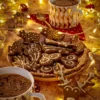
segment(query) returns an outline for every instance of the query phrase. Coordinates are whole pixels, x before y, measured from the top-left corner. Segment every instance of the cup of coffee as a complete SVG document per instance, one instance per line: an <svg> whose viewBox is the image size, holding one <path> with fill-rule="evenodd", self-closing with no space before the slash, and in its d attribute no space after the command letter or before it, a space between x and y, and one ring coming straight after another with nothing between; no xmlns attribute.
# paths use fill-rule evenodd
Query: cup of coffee
<svg viewBox="0 0 100 100"><path fill-rule="evenodd" d="M32 92L32 88L34 88L34 78L31 74L31 73L26 70L22 68L16 67L3 67L5 68L0 68L0 100L34 100L33 96L34 97L39 98L41 100L46 100L46 98L40 93L34 93Z"/></svg>
<svg viewBox="0 0 100 100"><path fill-rule="evenodd" d="M78 5L80 1L81 0L49 0L49 7L50 5L49 10L49 20L51 25L56 28L65 29L76 27L79 23L82 18L82 11L78 9Z"/></svg>

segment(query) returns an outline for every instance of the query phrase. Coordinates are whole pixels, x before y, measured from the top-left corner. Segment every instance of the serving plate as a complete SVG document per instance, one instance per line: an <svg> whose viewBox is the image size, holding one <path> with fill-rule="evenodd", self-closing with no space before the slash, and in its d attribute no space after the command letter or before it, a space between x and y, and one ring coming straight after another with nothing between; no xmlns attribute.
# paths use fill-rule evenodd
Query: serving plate
<svg viewBox="0 0 100 100"><path fill-rule="evenodd" d="M81 40L80 41L77 35L73 36L68 36L70 35L65 34L63 40L60 40L56 41L52 39L49 39L42 35L39 34L40 36L40 38L37 37L36 41L33 44L32 40L31 42L24 42L27 40L23 39L27 37L25 37L27 33L24 34L24 38L23 37L23 32L21 32L22 34L18 36L22 37L21 38L17 44L14 42L10 48L8 48L8 59L9 63L13 66L18 66L26 69L31 72L35 79L42 81L59 81L58 77L56 76L56 72L59 71L58 66L62 66L63 67L63 71L66 77L68 78L75 77L75 76L80 74L89 67L90 62L89 55L90 52L88 48L86 48L86 47ZM49 65L50 64L45 65L44 62L42 66L40 62L43 56L46 60L47 62L47 58L50 57L51 54L60 54L60 56L61 56L59 60L55 59L53 59L53 63ZM75 66L70 66L64 67L66 66L64 62L60 59L65 58L69 55L74 55L76 57L77 55L77 62L76 60L75 61L71 60L72 62L76 62L75 63ZM32 55L33 58L33 61L31 58L30 63L32 64L34 64L30 67L29 63L26 62L30 59L27 59L25 63L23 63L23 59L21 57L24 55L26 57L28 56L29 57L29 51L32 49L29 49L33 46L32 50L34 51L35 49L35 53L33 52L35 54L36 54L36 58L33 57L35 55ZM37 65L35 66L36 63L31 63L35 61L39 52L40 54L41 52L41 58L40 56L39 61L37 61L39 65L38 69L33 70L35 69ZM25 50L28 54L24 53L22 48L21 51L18 55L18 52L21 50L17 47L23 45L24 43L24 47L29 45L32 44L28 49L24 48L24 52ZM66 54L63 55L62 52L63 54L62 47L65 51L65 48L69 53L68 49L73 50L70 53ZM48 54L48 51L43 50L44 47L48 48L51 50ZM35 46L35 45L39 44L42 50L40 51L38 50L40 49ZM11 52L15 50L16 48L17 53L15 54L11 54L14 52ZM52 71L50 72L47 71L47 70L52 67ZM56 51L52 51L50 48L51 47L52 49L56 48ZM17 57L17 61L20 61L16 63L14 59L16 59ZM32 39L34 40L33 36L31 34ZM70 60L69 59L68 60L67 62L68 64ZM46 56L45 57L42 55L46 54ZM39 40L39 41L37 44L37 40ZM66 62L66 58L64 61ZM13 46L14 44L15 46L15 47ZM51 60L51 59L52 58L48 59ZM45 71L45 72L43 71L44 69ZM74 49L72 48L75 47ZM75 49L76 48L78 49ZM58 49L60 50L57 50ZM58 61L55 61L56 60Z"/></svg>

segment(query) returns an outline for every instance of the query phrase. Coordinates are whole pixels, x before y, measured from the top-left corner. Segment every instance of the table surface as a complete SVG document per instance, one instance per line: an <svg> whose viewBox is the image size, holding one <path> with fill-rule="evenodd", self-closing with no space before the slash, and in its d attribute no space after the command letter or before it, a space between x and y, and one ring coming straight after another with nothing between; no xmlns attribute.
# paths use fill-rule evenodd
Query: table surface
<svg viewBox="0 0 100 100"><path fill-rule="evenodd" d="M97 17L94 16L90 17L92 16L88 17L90 16L84 16L84 17L80 23L82 27L86 37L86 40L83 42L86 44L87 48L91 49L92 50L91 48L98 48L98 50L100 49L100 42L99 40L100 36L99 32L100 34L100 26L96 24L97 20ZM60 98L63 98L63 94L61 90L60 88L59 90L58 83L60 82L45 82L37 81L40 86L40 93L43 93L45 96L47 100L64 100ZM7 32L6 37L7 37L5 43L5 45L3 53L0 57L0 67L10 66L9 62L7 60L7 50L8 46L12 44L14 41L18 39L18 38L15 33L17 33L17 31L12 31L4 30ZM29 11L31 13L38 13L36 12L48 13L47 7L48 9L48 4L47 0L43 0L44 2L44 4L42 6L38 4L39 0L29 0L29 6L30 4ZM89 95L84 96L86 97L80 97L79 100L100 100L100 80L96 78L95 80L96 84L95 86L90 89L89 94L91 94L91 96ZM34 30L38 31L37 30L39 31L39 27L41 27L41 25L36 23L32 21L28 21L31 22L31 25L28 25L28 24L23 27L26 29ZM94 56L97 57L98 57L97 61L99 62L99 56L100 52L99 51L97 52L95 53L99 54ZM96 10L99 11L100 9L97 3L96 5ZM96 27L97 28L97 32L95 33L93 33L93 31ZM35 29L32 29L33 27L30 26L34 26L34 28ZM89 37L90 36L92 37Z"/></svg>

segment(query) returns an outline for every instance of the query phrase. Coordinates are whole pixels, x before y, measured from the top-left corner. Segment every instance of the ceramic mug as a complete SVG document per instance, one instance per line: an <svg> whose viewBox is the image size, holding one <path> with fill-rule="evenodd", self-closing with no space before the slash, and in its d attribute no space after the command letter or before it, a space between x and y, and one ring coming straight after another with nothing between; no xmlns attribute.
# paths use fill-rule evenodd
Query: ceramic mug
<svg viewBox="0 0 100 100"><path fill-rule="evenodd" d="M17 74L22 76L30 80L31 81L31 85L28 90L21 94L13 97L0 97L0 100L34 100L33 97L39 98L41 100L46 100L46 98L44 97L45 96L40 93L32 93L32 88L34 88L34 78L31 74L31 73L26 70L22 68L16 67L3 67L5 68L0 68L0 75L7 74Z"/></svg>
<svg viewBox="0 0 100 100"><path fill-rule="evenodd" d="M80 0L77 1L79 2L75 5L69 6L59 6L52 3L54 0L49 0L49 11L50 9L49 14L49 20L51 25L56 28L65 29L76 27L79 23L82 18L82 11L77 8L78 4L79 4Z"/></svg>

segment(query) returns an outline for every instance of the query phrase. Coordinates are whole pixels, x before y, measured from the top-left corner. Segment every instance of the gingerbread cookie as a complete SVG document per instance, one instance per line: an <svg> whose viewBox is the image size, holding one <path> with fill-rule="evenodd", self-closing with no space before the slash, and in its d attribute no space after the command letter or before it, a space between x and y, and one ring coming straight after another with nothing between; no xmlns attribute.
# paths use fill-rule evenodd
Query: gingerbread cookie
<svg viewBox="0 0 100 100"><path fill-rule="evenodd" d="M29 57L31 61L34 61L38 62L41 56L41 48L39 44L33 43L31 43L25 47L24 48L24 54Z"/></svg>
<svg viewBox="0 0 100 100"><path fill-rule="evenodd" d="M39 62L41 66L48 66L53 64L53 60L51 59L50 58L48 54L43 54Z"/></svg>
<svg viewBox="0 0 100 100"><path fill-rule="evenodd" d="M58 52L58 48L54 46L48 45L43 44L42 46L42 50L46 53L53 53Z"/></svg>
<svg viewBox="0 0 100 100"><path fill-rule="evenodd" d="M53 53L49 55L51 60L55 61L59 61L61 58L61 54L59 53Z"/></svg>
<svg viewBox="0 0 100 100"><path fill-rule="evenodd" d="M69 68L74 68L75 67L77 63L74 61L73 62L74 59L70 58L72 59L68 59L68 57L63 57L62 56L61 61L64 65L65 67L71 69ZM76 60L77 59L75 59L75 60Z"/></svg>
<svg viewBox="0 0 100 100"><path fill-rule="evenodd" d="M58 41L63 39L65 35L66 34L59 34L57 30L52 30L48 28L43 28L41 32L41 34L42 34L48 38Z"/></svg>
<svg viewBox="0 0 100 100"><path fill-rule="evenodd" d="M49 35L51 31L50 32L49 28L43 28L41 32L42 35L43 33L43 35L48 37L48 33Z"/></svg>
<svg viewBox="0 0 100 100"><path fill-rule="evenodd" d="M53 72L53 68L50 66L42 66L40 70L42 73L48 73L46 74L51 73Z"/></svg>
<svg viewBox="0 0 100 100"><path fill-rule="evenodd" d="M42 46L41 44L42 50L46 53L61 53L63 55L68 55L70 53L68 52L73 52L73 50L67 48L59 47L48 45L43 44Z"/></svg>
<svg viewBox="0 0 100 100"><path fill-rule="evenodd" d="M67 47L71 45L72 46L71 42L70 41L66 42L62 41L56 41L49 39L46 38L45 41L45 43L49 45L53 45L63 47Z"/></svg>
<svg viewBox="0 0 100 100"><path fill-rule="evenodd" d="M76 66L76 62L68 60L67 61L64 59L61 60L65 67L66 68L71 69L69 68L74 68Z"/></svg>
<svg viewBox="0 0 100 100"><path fill-rule="evenodd" d="M79 36L78 35L74 35L72 38L72 43L71 44L75 46L76 46L76 51L74 52L78 55L82 53L83 53L84 49L85 47L86 49L86 47L83 42L79 40Z"/></svg>
<svg viewBox="0 0 100 100"><path fill-rule="evenodd" d="M18 36L22 37L24 39L24 43L37 42L38 43L40 39L40 35L36 33L32 32L26 32L23 30L19 32Z"/></svg>
<svg viewBox="0 0 100 100"><path fill-rule="evenodd" d="M37 72L37 70L41 68L40 64L36 63L38 62L34 62L30 64L31 70L34 70L32 71Z"/></svg>
<svg viewBox="0 0 100 100"><path fill-rule="evenodd" d="M71 55L66 56L66 60L68 60L77 61L78 59L79 58L75 55L73 54L69 54Z"/></svg>
<svg viewBox="0 0 100 100"><path fill-rule="evenodd" d="M15 41L12 46L10 46L8 47L8 51L9 55L13 55L20 54L22 53L23 41L24 40L20 39L16 41Z"/></svg>

